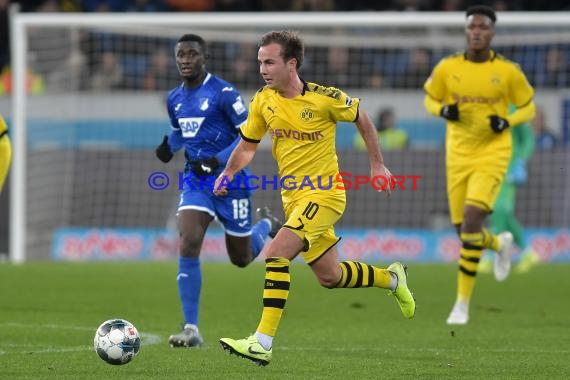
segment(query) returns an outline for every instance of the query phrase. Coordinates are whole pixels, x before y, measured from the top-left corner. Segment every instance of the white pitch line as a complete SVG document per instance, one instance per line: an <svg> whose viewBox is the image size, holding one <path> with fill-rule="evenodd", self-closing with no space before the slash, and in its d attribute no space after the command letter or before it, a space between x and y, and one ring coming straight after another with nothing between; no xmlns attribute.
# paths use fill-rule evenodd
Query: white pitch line
<svg viewBox="0 0 570 380"><path fill-rule="evenodd" d="M327 348L319 347L298 347L300 346L290 347L284 346L282 347L276 346L274 350L295 351L319 351L342 352L389 352L385 348L365 347L360 348L354 347L325 347ZM482 351L494 353L532 353L537 354L541 353L550 354L569 354L570 350L560 350L522 349L510 349L506 348L498 349L493 349L477 347L474 351ZM457 349L447 348L425 348L419 347L417 348L407 348L403 349L397 348L391 348L390 351L395 352L419 352L442 353L446 353L450 352L457 353Z"/></svg>
<svg viewBox="0 0 570 380"><path fill-rule="evenodd" d="M55 353L76 352L93 350L93 347L89 345L71 347L55 346L39 347L35 345L26 344L20 345L13 343L0 344L3 349L10 347L24 349L23 351L8 351L0 350L0 355L22 354L37 353ZM5 323L0 323L0 328L5 327L28 328L57 329L66 330L95 331L97 327L76 326L52 324L28 324L16 322L7 322ZM162 338L157 334L143 332L139 332L141 339L141 345L145 346L157 344L161 342ZM23 347L30 347L26 349Z"/></svg>

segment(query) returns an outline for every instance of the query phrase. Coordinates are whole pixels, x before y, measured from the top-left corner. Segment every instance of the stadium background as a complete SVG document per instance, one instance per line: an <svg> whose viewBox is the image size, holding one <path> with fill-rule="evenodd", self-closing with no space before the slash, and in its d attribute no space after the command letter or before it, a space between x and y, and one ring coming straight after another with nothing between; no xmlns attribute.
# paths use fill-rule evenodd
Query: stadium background
<svg viewBox="0 0 570 380"><path fill-rule="evenodd" d="M155 160L153 149L169 128L163 104L165 92L179 82L171 53L178 34L196 32L212 42L208 70L234 83L247 100L262 83L257 72L255 39L228 41L220 31L184 29L150 32L92 29L40 28L30 31L27 124L27 258L32 259L93 259L174 258L176 249L171 235L178 190L174 184L162 192L149 189L146 178L155 171L164 171L174 180L183 165L182 157L166 166ZM367 186L348 192L348 210L338 226L348 236L347 243L358 246L348 252L366 251L375 259L387 256L426 260L452 260L453 246L441 249L441 245L454 240L447 217L443 147L444 123L427 115L423 109L421 85L438 59L462 46L462 37L441 46L435 43L423 48L403 29L370 47L365 39L360 47L333 42L345 37L341 28L330 28L335 37L319 43L307 42L306 59L302 73L304 79L340 88L363 100L363 107L375 118L380 108L393 107L399 128L407 132L411 144L402 150L385 153L387 163L396 175L420 175L417 190L400 190L388 201ZM553 149L538 150L529 164L529 183L520 190L516 211L523 224L532 228L533 242L544 260L567 260L570 255L570 181L566 172L570 159L567 147L570 118L570 68L566 63L570 50L567 29L547 41L501 42L497 50L520 63L537 92L536 100L559 144ZM214 1L202 3L216 7L233 5L241 10L287 10L274 8L290 4L294 11L316 6L320 10L377 10L372 2L341 2ZM342 170L355 174L368 174L366 154L353 149L355 126L340 125L336 141ZM398 10L415 5L416 10L426 10L461 9L469 2L396 1L380 10ZM274 176L275 169L266 140L251 167L257 175ZM4 56L0 112L10 120L11 106L8 59ZM51 11L80 8L77 3L45 1L38 5L23 2L24 10ZM280 211L280 199L277 191L257 191L254 197L255 206L268 205ZM211 259L221 258L220 231L213 231L205 249ZM3 211L0 220L0 252L8 252L8 213ZM529 2L509 2L510 10L542 10L539 5ZM142 2L148 10L175 10L174 3ZM8 210L11 202L8 186L0 198L0 210ZM108 2L112 11L134 11L123 2ZM81 3L84 10L101 10L102 1ZM253 28L243 35L257 36L264 31ZM151 253L140 251L141 244L154 246ZM360 240L369 241L368 247L355 244Z"/></svg>

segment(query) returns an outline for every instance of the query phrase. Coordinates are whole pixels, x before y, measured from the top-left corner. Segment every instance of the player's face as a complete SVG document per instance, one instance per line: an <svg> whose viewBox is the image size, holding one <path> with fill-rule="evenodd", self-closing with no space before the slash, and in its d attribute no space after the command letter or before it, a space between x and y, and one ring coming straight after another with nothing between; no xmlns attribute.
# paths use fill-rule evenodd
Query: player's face
<svg viewBox="0 0 570 380"><path fill-rule="evenodd" d="M494 35L494 26L491 19L489 17L482 15L476 14L468 17L465 29L465 31L468 49L474 51L483 51L490 48L491 41Z"/></svg>
<svg viewBox="0 0 570 380"><path fill-rule="evenodd" d="M194 41L184 41L177 44L175 50L177 67L182 78L190 81L200 79L205 71L205 64L206 58L199 43Z"/></svg>
<svg viewBox="0 0 570 380"><path fill-rule="evenodd" d="M258 54L258 58L260 73L268 87L277 90L285 89L290 81L291 73L295 70L296 60L291 58L287 63L281 55L281 45L274 43L260 47Z"/></svg>

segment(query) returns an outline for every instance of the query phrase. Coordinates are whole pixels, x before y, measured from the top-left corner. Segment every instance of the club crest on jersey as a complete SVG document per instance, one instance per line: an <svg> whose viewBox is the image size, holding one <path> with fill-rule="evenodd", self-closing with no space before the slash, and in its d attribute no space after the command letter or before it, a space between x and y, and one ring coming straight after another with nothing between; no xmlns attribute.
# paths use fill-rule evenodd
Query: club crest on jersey
<svg viewBox="0 0 570 380"><path fill-rule="evenodd" d="M312 119L314 115L313 111L309 108L305 108L301 111L300 115L301 119L307 122L311 120Z"/></svg>
<svg viewBox="0 0 570 380"><path fill-rule="evenodd" d="M200 101L200 107L199 105L200 110L204 111L208 109L209 105L209 99L207 98L201 98Z"/></svg>
<svg viewBox="0 0 570 380"><path fill-rule="evenodd" d="M246 111L246 109L243 103L241 96L238 96L235 101L232 105L232 107L238 116L239 115L240 115Z"/></svg>
<svg viewBox="0 0 570 380"><path fill-rule="evenodd" d="M202 124L205 119L204 117L196 117L192 118L183 118L177 119L182 133L182 137L189 138L195 137L199 130Z"/></svg>

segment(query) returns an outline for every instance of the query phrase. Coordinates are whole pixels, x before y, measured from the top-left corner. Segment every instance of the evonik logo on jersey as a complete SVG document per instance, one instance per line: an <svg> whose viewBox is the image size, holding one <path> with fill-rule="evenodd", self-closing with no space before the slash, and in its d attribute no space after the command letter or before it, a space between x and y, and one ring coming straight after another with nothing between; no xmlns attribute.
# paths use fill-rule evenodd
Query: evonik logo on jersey
<svg viewBox="0 0 570 380"><path fill-rule="evenodd" d="M177 119L182 133L182 137L189 138L195 137L199 130L202 124L205 119L204 117L195 117L191 118L183 118Z"/></svg>

